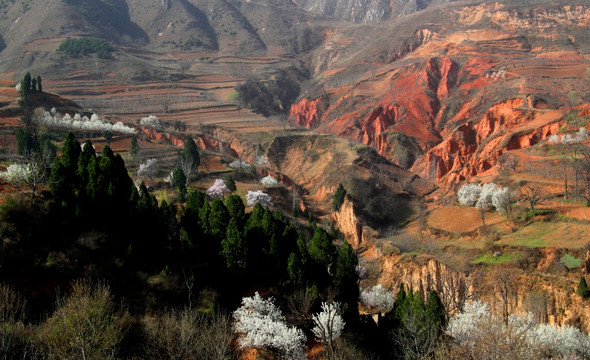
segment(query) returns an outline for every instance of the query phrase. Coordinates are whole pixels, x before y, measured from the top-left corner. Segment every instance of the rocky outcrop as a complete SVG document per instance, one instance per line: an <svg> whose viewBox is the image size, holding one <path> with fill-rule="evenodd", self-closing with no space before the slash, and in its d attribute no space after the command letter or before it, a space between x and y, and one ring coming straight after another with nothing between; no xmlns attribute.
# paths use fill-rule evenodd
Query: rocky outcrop
<svg viewBox="0 0 590 360"><path fill-rule="evenodd" d="M313 100L303 99L298 102L298 103L291 106L289 119L288 120L291 124L308 129L315 128L319 123L321 115L320 108L322 106L322 102L321 98L317 98Z"/></svg>
<svg viewBox="0 0 590 360"><path fill-rule="evenodd" d="M346 198L339 211L332 213L333 220L337 224L338 228L345 236L348 241L354 249L358 249L362 242L363 234L363 230L359 220L355 213L353 202Z"/></svg>
<svg viewBox="0 0 590 360"><path fill-rule="evenodd" d="M504 303L497 288L500 284L500 278L507 281L508 294L506 298L509 313L521 313L530 310L527 299L532 292L539 294L546 302L540 310L539 316L550 324L575 324L580 326L584 332L590 330L590 314L584 301L575 292L576 282L563 278L558 280L553 276L547 276L541 273L525 273L517 269L497 269L482 271L476 269L461 271L457 271L429 256L412 257L396 254L381 256L380 263L381 273L378 282L396 292L401 282L405 284L426 298L430 290L438 291L445 308L452 313L457 312L460 302L477 299L489 303L494 312L499 313Z"/></svg>

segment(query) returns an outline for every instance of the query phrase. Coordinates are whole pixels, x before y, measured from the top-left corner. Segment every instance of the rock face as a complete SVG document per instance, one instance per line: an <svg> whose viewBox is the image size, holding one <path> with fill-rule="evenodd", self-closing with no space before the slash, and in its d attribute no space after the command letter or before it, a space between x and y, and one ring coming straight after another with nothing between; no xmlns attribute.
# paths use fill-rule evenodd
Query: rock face
<svg viewBox="0 0 590 360"><path fill-rule="evenodd" d="M409 15L433 5L449 2L449 0L363 0L359 1L351 0L299 0L295 2L305 10L324 16L337 18L357 23L370 23L377 22L401 16Z"/></svg>
<svg viewBox="0 0 590 360"><path fill-rule="evenodd" d="M381 23L378 37L374 32L363 38L357 27L354 34L373 44L386 43L391 37L397 40L390 46L364 46L364 41L354 41L353 30L342 29L326 32L326 43L312 55L314 76L321 79L321 88L307 90L299 102L292 107L289 121L295 125L335 134L371 146L388 159L431 180L447 183L457 182L494 170L498 157L507 151L525 148L539 143L559 129L568 108L568 88L584 94L590 92L590 83L574 80L583 78L590 63L590 45L577 41L571 30L579 36L590 28L590 5L559 5L531 7L530 12L523 12L510 4L493 3L465 4L453 3L444 7L423 10L418 18L402 18L395 24ZM575 50L569 47L546 42L550 36L575 44ZM580 116L590 115L589 106L578 106ZM331 1L332 8L345 7L346 1ZM304 7L312 2L308 1L298 4ZM393 0L390 4L392 10L397 4Z"/></svg>
<svg viewBox="0 0 590 360"><path fill-rule="evenodd" d="M460 303L466 300L476 298L488 303L495 312L499 315L505 301L509 313L520 313L530 310L527 306L527 297L533 292L542 295L545 303L537 315L549 323L561 325L569 323L576 323L580 325L582 330L587 332L590 328L590 317L583 299L576 295L574 291L576 284L572 281L556 281L551 277L547 277L537 273L529 274L516 270L512 273L501 270L490 275L488 271L456 271L434 259L426 256L417 258L405 257L393 254L382 257L380 261L382 272L378 282L394 291L402 282L426 298L430 290L437 290L441 295L441 299L446 309L450 310L451 314L456 312ZM507 279L508 296L504 299L500 297L498 287L501 282L498 278Z"/></svg>

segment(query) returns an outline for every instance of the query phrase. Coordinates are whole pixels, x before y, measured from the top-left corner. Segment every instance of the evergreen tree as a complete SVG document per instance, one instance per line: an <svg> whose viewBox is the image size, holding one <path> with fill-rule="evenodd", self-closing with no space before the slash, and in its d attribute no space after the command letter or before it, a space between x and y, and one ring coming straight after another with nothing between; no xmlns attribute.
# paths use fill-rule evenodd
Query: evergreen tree
<svg viewBox="0 0 590 360"><path fill-rule="evenodd" d="M42 80L41 76L37 76L37 87L39 92L43 92L42 85Z"/></svg>
<svg viewBox="0 0 590 360"><path fill-rule="evenodd" d="M28 102L28 96L30 92L31 86L31 76L29 72L27 72L24 77L21 83L20 91L22 100L26 105Z"/></svg>
<svg viewBox="0 0 590 360"><path fill-rule="evenodd" d="M60 157L55 159L51 170L50 181L50 187L55 200L63 208L73 209L75 205L75 200L78 194L81 185L77 175L78 159L81 152L80 145L72 132L69 132L62 148L62 152Z"/></svg>
<svg viewBox="0 0 590 360"><path fill-rule="evenodd" d="M232 192L236 191L236 185L234 179L232 175L227 175L224 181L225 184L229 191Z"/></svg>
<svg viewBox="0 0 590 360"><path fill-rule="evenodd" d="M580 281L578 285L576 293L583 298L586 299L590 297L590 291L588 287L587 283L584 276L581 276Z"/></svg>
<svg viewBox="0 0 590 360"><path fill-rule="evenodd" d="M238 227L236 218L232 217L227 227L226 235L221 244L221 253L225 260L227 268L231 270L237 270L246 268L247 254L247 248L243 236Z"/></svg>
<svg viewBox="0 0 590 360"><path fill-rule="evenodd" d="M201 208L199 212L199 225L203 233L203 235L208 236L210 235L209 216L210 210L211 212L211 207L208 201L205 199Z"/></svg>
<svg viewBox="0 0 590 360"><path fill-rule="evenodd" d="M186 185L187 179L183 170L179 168L178 168L173 171L172 181L172 185L177 188L177 200L181 203L185 201L186 197L187 189Z"/></svg>
<svg viewBox="0 0 590 360"><path fill-rule="evenodd" d="M245 216L245 206L240 196L235 194L230 194L225 200L225 204L228 210L229 214L231 218L235 218L239 227L243 226L243 220Z"/></svg>
<svg viewBox="0 0 590 360"><path fill-rule="evenodd" d="M184 145L184 148L182 154L183 159L186 161L192 162L194 169L197 169L200 164L200 157L197 146L196 145L192 137L188 137Z"/></svg>
<svg viewBox="0 0 590 360"><path fill-rule="evenodd" d="M358 264L358 257L348 242L344 241L338 252L335 265L333 282L334 288L339 289L341 301L348 304L349 311L353 311L353 315L359 306L356 306L359 295L358 284L358 276L356 272L356 268Z"/></svg>
<svg viewBox="0 0 590 360"><path fill-rule="evenodd" d="M108 146L110 146L111 140L112 142L113 135L111 131L107 130L106 129L103 133L103 136Z"/></svg>
<svg viewBox="0 0 590 360"><path fill-rule="evenodd" d="M340 182L336 190L336 191L332 197L333 200L332 207L334 211L339 211L345 199L346 193L346 191L341 183Z"/></svg>
<svg viewBox="0 0 590 360"><path fill-rule="evenodd" d="M327 232L321 227L317 227L314 233L314 235L309 245L309 254L312 259L319 264L327 266L332 262L334 251L332 243L328 236Z"/></svg>
<svg viewBox="0 0 590 360"><path fill-rule="evenodd" d="M37 90L37 80L34 78L32 78L31 83L31 92L36 92Z"/></svg>
<svg viewBox="0 0 590 360"><path fill-rule="evenodd" d="M223 239L226 234L226 232L230 217L227 209L222 201L218 198L215 198L211 204L211 207L208 218L209 228L210 234L219 241Z"/></svg>
<svg viewBox="0 0 590 360"><path fill-rule="evenodd" d="M129 151L131 156L134 158L136 157L139 151L139 146L136 135L133 135L131 140L130 149Z"/></svg>
<svg viewBox="0 0 590 360"><path fill-rule="evenodd" d="M426 320L433 325L430 325L438 331L438 336L442 335L446 326L446 312L444 306L441 301L436 291L432 290L429 295L428 302L426 306Z"/></svg>

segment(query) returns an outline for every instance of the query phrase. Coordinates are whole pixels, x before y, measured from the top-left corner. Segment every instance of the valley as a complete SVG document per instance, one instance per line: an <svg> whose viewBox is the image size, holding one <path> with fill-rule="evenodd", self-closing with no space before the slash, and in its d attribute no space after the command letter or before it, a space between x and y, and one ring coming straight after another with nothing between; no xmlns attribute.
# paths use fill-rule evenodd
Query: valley
<svg viewBox="0 0 590 360"><path fill-rule="evenodd" d="M103 131L75 131L80 144L88 139L104 159L106 145L123 160L131 181L144 182L163 218L168 216L178 229L168 247L160 249L166 260L158 259L130 239L133 233L115 234L100 226L66 234L71 246L58 242L40 248L32 275L47 267L51 273L33 285L11 272L12 261L0 273L0 279L31 296L35 311L46 311L53 292L77 278L74 273L94 280L106 278L116 296L129 299L135 337L169 306L180 306L186 297L195 309L218 306L233 312L240 298L258 292L276 297L284 307L295 298L292 258L264 253L266 261L277 261L277 284L258 267L219 270L214 263L220 253L186 239L225 239L230 215L220 236L200 220L198 237L184 219L191 200L184 202L172 178L190 138L199 150L200 162L185 182L189 192L207 193L217 179L233 178L237 189L231 193L246 204L243 220L235 220L238 231L247 239L246 221L256 209L248 203L248 192L263 191L272 197L273 229L292 227L310 247L319 230L329 235L332 252L328 278L305 283L304 290L315 286L314 310L329 297L350 305L345 313L354 329L341 344L356 344L360 354L373 346L381 359L389 355L378 324L367 325L363 316L386 319L386 315L349 294L334 295L336 258L350 246L359 266L355 277L357 293L380 283L393 297L402 285L424 303L432 291L438 293L448 321L459 317L465 306L479 300L490 305L490 313L508 322L508 314L532 314L536 321L557 326L573 326L587 335L590 330L589 301L577 291L581 280L590 280L589 137L567 143L590 121L590 6L583 1L537 0L520 3L504 1L371 1L363 6L345 1L96 0L66 1L15 0L0 2L0 144L3 170L27 157L18 154L20 121L38 107L64 114L97 115L110 125L119 122L136 130L134 134L114 133L109 141ZM510 211L502 214L491 203L485 207L459 205L458 194L464 185L492 183L511 190ZM58 49L67 38L99 38L115 47L109 59L91 53L75 58ZM26 106L15 88L26 72L43 77L43 92L33 92ZM28 187L1 183L0 206L10 210L19 194L33 198ZM51 215L56 185L47 181L40 186L37 207ZM241 359L286 359L271 348L254 346L240 351ZM310 359L331 359L329 342L310 340L305 344ZM16 242L7 212L0 211L0 234L7 249ZM67 130L49 126L45 130L61 157ZM424 357L453 358L464 345L448 341L444 357L431 348ZM156 176L140 176L140 169L154 158L158 164ZM194 294L185 271L203 271L217 276L195 275L198 292ZM333 201L339 184L347 191L342 204L336 208ZM97 264L93 255L114 253L113 263ZM128 250L109 242L114 239L130 241ZM267 188L260 180L270 175L278 183ZM157 116L158 126L141 124L149 116ZM299 242L288 249L305 259ZM311 314L301 325L311 334ZM381 346L361 335L370 330ZM286 242L298 238L286 231L280 236ZM528 201L532 191L538 198L533 206ZM134 284L128 294L123 281Z"/></svg>

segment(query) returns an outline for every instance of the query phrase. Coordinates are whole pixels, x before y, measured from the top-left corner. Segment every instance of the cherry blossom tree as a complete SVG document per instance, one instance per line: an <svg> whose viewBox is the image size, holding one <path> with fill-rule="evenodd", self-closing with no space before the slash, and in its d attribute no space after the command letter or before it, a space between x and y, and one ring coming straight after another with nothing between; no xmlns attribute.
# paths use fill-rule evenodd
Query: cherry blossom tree
<svg viewBox="0 0 590 360"><path fill-rule="evenodd" d="M149 115L151 116L141 118L140 121L140 125L148 127L151 127L155 129L159 129L163 128L158 118L154 115Z"/></svg>
<svg viewBox="0 0 590 360"><path fill-rule="evenodd" d="M229 189L227 187L222 179L215 179L214 183L211 187L207 189L206 193L209 197L214 198L223 198L226 193L230 193Z"/></svg>
<svg viewBox="0 0 590 360"><path fill-rule="evenodd" d="M274 205L270 196L260 190L256 191L249 191L246 195L247 206L253 206L257 203L259 203L263 206L269 207L270 206L274 206Z"/></svg>
<svg viewBox="0 0 590 360"><path fill-rule="evenodd" d="M274 187L278 185L278 181L273 177L270 175L267 176L262 178L260 181L265 187Z"/></svg>
<svg viewBox="0 0 590 360"><path fill-rule="evenodd" d="M321 312L312 316L315 327L311 329L317 339L325 343L328 348L328 355L331 359L334 353L334 340L340 337L344 328L345 323L340 315L342 311L340 302L323 302L321 306L322 310Z"/></svg>
<svg viewBox="0 0 590 360"><path fill-rule="evenodd" d="M360 295L361 302L366 306L377 309L380 312L385 312L389 311L393 308L394 302L394 298L392 293L388 290L384 288L379 284L369 288L363 290Z"/></svg>
<svg viewBox="0 0 590 360"><path fill-rule="evenodd" d="M147 178L149 179L152 185L153 185L155 179L159 172L159 165L157 160L155 159L149 159L144 163L139 165L139 168L137 172L137 176L142 179Z"/></svg>
<svg viewBox="0 0 590 360"><path fill-rule="evenodd" d="M479 194L481 193L482 189L481 185L477 184L468 184L461 187L457 194L458 200L460 205L467 206L473 206L479 198Z"/></svg>
<svg viewBox="0 0 590 360"><path fill-rule="evenodd" d="M243 297L242 304L233 314L234 324L235 331L239 334L238 341L239 347L243 349L248 347L259 348L264 348L276 352L281 358L297 360L302 360L306 358L305 351L305 346L306 338L302 330L295 327L286 326L285 319L280 310L274 303L274 299L271 297L264 300L257 291L253 297Z"/></svg>

